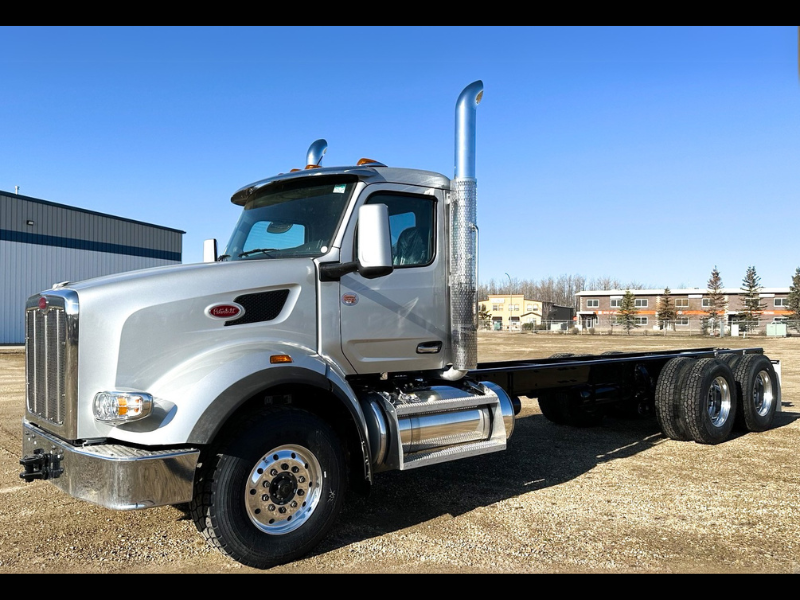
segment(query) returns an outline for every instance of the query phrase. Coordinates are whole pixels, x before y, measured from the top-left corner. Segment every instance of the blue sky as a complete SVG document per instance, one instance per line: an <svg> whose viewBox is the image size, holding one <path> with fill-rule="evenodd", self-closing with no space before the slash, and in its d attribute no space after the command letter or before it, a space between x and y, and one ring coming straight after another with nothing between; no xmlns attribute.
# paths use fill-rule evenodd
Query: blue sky
<svg viewBox="0 0 800 600"><path fill-rule="evenodd" d="M612 278L661 288L704 287L715 265L726 287L739 287L749 265L755 266L764 287L787 287L800 260L800 87L797 27L10 27L0 27L0 127L0 190L79 207L183 230L183 262L201 262L203 239L216 237L223 248L240 212L229 197L245 184L303 165L308 145L319 137L329 141L324 166L346 165L368 156L391 166L421 168L454 176L454 109L457 96L472 80L484 81L484 96L477 112L477 183L481 281L554 277L565 274Z"/></svg>

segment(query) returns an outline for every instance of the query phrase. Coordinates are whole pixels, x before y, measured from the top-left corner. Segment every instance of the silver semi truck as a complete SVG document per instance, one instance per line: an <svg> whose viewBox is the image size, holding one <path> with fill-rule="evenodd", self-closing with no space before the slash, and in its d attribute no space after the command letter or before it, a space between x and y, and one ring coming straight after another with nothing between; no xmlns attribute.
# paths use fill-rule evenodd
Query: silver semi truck
<svg viewBox="0 0 800 600"><path fill-rule="evenodd" d="M327 142L319 139L310 146L304 167L244 186L231 196L242 212L223 254L203 263L154 268L58 285L31 297L26 304L26 393L20 477L27 482L45 481L73 497L119 511L177 504L189 511L202 535L223 553L247 566L266 568L297 559L311 551L333 526L347 491L366 493L382 471L409 469L502 451L513 433L521 397L537 397L543 416L556 423L581 427L595 425L611 410L652 416L670 439L713 445L727 439L735 425L749 432L769 429L780 406L780 363L769 359L760 348L734 349L710 348L565 356L482 364L477 361L477 260L475 114L484 89L478 80L464 88L456 102L454 179L435 172L391 167L366 158L346 167L322 167Z"/></svg>

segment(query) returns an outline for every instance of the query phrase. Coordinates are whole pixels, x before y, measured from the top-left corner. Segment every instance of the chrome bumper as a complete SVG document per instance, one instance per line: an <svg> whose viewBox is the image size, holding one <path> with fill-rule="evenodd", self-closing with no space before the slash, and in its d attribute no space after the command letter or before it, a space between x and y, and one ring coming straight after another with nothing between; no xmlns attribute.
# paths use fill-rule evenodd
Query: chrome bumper
<svg viewBox="0 0 800 600"><path fill-rule="evenodd" d="M23 421L23 459L19 462L26 467L20 477L28 481L42 478L73 497L115 510L129 510L184 503L192 499L194 474L200 451L195 449L149 451L116 444L85 446L74 446L43 431L34 425Z"/></svg>

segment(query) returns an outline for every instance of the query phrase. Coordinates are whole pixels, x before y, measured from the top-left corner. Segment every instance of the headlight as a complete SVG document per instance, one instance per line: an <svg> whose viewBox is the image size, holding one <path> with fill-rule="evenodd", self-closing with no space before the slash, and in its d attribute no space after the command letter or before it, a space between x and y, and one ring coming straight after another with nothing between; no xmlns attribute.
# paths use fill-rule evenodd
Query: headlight
<svg viewBox="0 0 800 600"><path fill-rule="evenodd" d="M116 424L138 420L147 416L151 413L153 405L153 396L147 393L133 392L107 391L97 393L94 399L93 410L95 418L99 421Z"/></svg>

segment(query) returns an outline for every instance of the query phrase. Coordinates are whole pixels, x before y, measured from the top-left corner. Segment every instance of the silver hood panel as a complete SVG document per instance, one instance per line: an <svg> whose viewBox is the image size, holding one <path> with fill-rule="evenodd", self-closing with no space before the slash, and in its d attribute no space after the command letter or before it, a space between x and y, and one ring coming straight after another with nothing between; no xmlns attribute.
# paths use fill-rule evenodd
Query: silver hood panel
<svg viewBox="0 0 800 600"><path fill-rule="evenodd" d="M216 371L225 369L227 377L241 377L247 373L231 373L238 368L234 357L241 357L239 369L256 369L266 362L270 353L288 353L287 348L300 358L316 354L316 270L312 259L261 260L170 266L118 274L66 285L79 296L80 322L78 353L78 399L77 432L79 438L88 439L116 436L127 429L136 429L133 423L114 429L95 420L91 412L92 400L98 391L129 390L154 393L164 421L156 430L191 413L196 417L218 392L213 385L203 385ZM279 311L270 318L244 324L235 324L207 315L210 306L232 303L241 296L269 297L275 291L284 299ZM154 431L150 443L179 443L181 434ZM215 386L225 385L217 373Z"/></svg>

